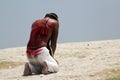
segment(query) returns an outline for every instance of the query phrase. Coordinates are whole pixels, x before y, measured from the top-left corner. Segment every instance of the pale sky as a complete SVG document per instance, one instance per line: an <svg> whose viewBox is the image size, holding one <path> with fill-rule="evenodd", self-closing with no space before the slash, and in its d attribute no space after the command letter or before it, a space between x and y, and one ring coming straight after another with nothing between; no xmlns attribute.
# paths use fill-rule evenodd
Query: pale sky
<svg viewBox="0 0 120 80"><path fill-rule="evenodd" d="M58 43L79 42L89 41L104 40L116 39L120 39L120 0L0 0L0 45L0 49L5 48L17 47L26 46L27 43L29 39L30 31L32 23L36 20L44 17L46 13L54 12L55 13L59 16L60 28L59 30Z"/></svg>

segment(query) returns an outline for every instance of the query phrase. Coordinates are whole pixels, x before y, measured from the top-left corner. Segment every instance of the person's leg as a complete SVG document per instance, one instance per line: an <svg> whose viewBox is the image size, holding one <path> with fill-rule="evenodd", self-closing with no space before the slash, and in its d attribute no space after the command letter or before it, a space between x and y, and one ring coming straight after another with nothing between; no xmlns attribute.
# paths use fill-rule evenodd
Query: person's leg
<svg viewBox="0 0 120 80"><path fill-rule="evenodd" d="M54 62L46 61L46 63L48 67L48 72L50 73L54 73L58 72L59 68L58 63L57 65L57 61L56 63Z"/></svg>
<svg viewBox="0 0 120 80"><path fill-rule="evenodd" d="M42 73L45 74L51 73L58 72L58 65L54 58L49 54L49 50L45 47L42 47L44 48L40 48L42 49L41 54L38 55L38 60L40 64L41 62L42 68L43 66Z"/></svg>
<svg viewBox="0 0 120 80"><path fill-rule="evenodd" d="M27 62L25 65L23 76L27 76L32 74L30 67L29 66Z"/></svg>
<svg viewBox="0 0 120 80"><path fill-rule="evenodd" d="M42 67L42 74L48 74L48 67L45 61L42 65L43 69Z"/></svg>

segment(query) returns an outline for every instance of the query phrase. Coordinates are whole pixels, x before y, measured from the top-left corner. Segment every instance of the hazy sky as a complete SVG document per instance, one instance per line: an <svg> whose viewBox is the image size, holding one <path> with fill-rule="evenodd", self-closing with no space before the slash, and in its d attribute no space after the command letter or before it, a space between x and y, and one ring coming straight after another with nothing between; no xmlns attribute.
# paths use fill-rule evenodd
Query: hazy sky
<svg viewBox="0 0 120 80"><path fill-rule="evenodd" d="M30 29L31 29L31 25L34 21L38 19L43 18L46 13L54 12L59 15L60 28L58 40L58 43L73 42L92 41L101 40L116 39L120 39L120 0L0 0L0 49L5 48L13 47L26 46L27 43L29 39Z"/></svg>

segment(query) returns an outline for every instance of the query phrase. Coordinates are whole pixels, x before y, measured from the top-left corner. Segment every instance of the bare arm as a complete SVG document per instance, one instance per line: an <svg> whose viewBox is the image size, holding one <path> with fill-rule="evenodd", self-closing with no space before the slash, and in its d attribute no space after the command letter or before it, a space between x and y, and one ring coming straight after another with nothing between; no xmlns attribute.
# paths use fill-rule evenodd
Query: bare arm
<svg viewBox="0 0 120 80"><path fill-rule="evenodd" d="M59 25L60 24L56 23L56 26L53 27L53 30L51 38L51 47L53 52L53 56L54 55L56 48L58 35L59 29Z"/></svg>

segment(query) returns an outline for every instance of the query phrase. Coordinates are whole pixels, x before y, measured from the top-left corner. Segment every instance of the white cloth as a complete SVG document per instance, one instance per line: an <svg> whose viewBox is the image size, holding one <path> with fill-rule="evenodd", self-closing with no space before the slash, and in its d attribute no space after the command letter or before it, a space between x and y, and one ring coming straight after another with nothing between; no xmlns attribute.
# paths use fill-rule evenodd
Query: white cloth
<svg viewBox="0 0 120 80"><path fill-rule="evenodd" d="M41 63L42 65L45 61L46 63L48 68L48 72L51 72L49 73L53 72L52 73L57 72L58 72L59 68L58 64L57 63L53 57L49 54L49 50L45 47L41 47L43 48L39 48L40 50L38 53L37 57L36 57L33 55L30 56L32 57L28 57L29 62L28 63L32 72L35 73L41 73L42 68Z"/></svg>

